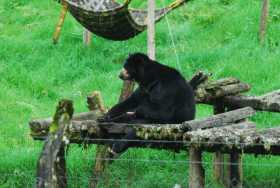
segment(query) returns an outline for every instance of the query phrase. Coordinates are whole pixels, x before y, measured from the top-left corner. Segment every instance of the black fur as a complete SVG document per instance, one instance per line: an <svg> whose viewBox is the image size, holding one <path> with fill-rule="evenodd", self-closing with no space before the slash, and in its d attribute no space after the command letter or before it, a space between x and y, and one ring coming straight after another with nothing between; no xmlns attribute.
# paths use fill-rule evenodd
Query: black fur
<svg viewBox="0 0 280 188"><path fill-rule="evenodd" d="M124 122L135 123L139 122L146 123L181 123L195 118L195 103L193 90L191 86L177 70L161 64L148 58L145 54L140 53L136 53L129 56L124 64L124 68L128 74L126 77L120 75L121 78L126 79L133 80L137 82L139 86L129 98L111 108L104 118L104 121ZM121 147L116 146L112 148L118 152L127 148L127 146ZM127 135L129 140L130 139L135 136L134 132L132 136ZM134 112L134 114L129 114L126 112Z"/></svg>

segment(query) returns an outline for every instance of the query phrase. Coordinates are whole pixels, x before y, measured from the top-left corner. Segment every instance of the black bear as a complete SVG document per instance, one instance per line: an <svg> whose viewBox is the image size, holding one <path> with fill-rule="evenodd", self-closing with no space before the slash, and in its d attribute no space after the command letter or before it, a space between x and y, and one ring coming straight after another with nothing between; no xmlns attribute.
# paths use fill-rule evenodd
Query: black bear
<svg viewBox="0 0 280 188"><path fill-rule="evenodd" d="M195 105L194 92L192 87L177 70L161 64L150 59L147 55L140 53L134 53L127 58L119 77L123 80L134 80L139 86L132 94L132 95L122 102L113 106L103 118L102 121L116 122L137 123L182 123L182 122L194 119L195 115ZM129 146L129 142L115 142L111 148L113 153L119 153L125 150ZM135 139L136 137L135 131L132 128L123 139Z"/></svg>

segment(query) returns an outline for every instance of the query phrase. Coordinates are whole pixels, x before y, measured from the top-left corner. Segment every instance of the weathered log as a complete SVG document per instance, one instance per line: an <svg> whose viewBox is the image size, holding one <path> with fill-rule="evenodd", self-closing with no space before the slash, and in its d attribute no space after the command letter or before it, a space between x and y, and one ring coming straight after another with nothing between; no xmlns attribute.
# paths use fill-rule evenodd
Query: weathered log
<svg viewBox="0 0 280 188"><path fill-rule="evenodd" d="M225 96L234 95L244 92L248 91L250 90L250 86L246 83L242 83L238 80L234 78L227 78L225 79L218 80L216 81L208 82L199 86L195 92L195 98L198 103L202 103L211 104L214 100Z"/></svg>
<svg viewBox="0 0 280 188"><path fill-rule="evenodd" d="M98 143L103 144L112 142L111 138L116 136L116 138L120 137L126 133L128 127L134 127L137 131L137 135L139 139L145 140L143 147L146 143L148 145L158 140L157 144L160 142L171 141L175 141L182 142L184 132L175 131L172 126L174 124L166 125L170 127L168 127L157 125L146 125L124 124L114 124L116 125L107 124L111 126L101 126L95 121L73 121L69 127L68 131L69 139L71 143L84 143L82 142L91 143ZM234 128L240 129L244 127L246 128L250 128L253 126L252 123L244 122L236 124L230 124L224 125ZM40 136L34 137L36 139L45 139L45 134ZM133 142L143 142L140 140L136 140ZM142 132L144 128L145 132Z"/></svg>
<svg viewBox="0 0 280 188"><path fill-rule="evenodd" d="M53 120L51 127L51 131L45 143L42 151L39 158L37 166L37 180L36 185L38 188L53 187L67 187L66 168L65 153L64 149L67 138L65 137L67 129L70 124L70 120L73 114L73 110L72 101L65 100L60 101L55 114Z"/></svg>
<svg viewBox="0 0 280 188"><path fill-rule="evenodd" d="M226 104L224 105L229 106L240 107L238 108L249 106L255 109L256 110L266 111L275 112L280 112L280 90L275 90L277 91L274 91L265 95L256 97L254 96L229 96L222 98L222 101Z"/></svg>
<svg viewBox="0 0 280 188"><path fill-rule="evenodd" d="M31 134L32 138L34 136L36 137L38 133L40 135L38 136L43 135L47 135L49 131L49 127L52 121L52 118L47 118L43 119L32 120L29 122L29 126L31 130ZM80 120L78 121L87 120L94 120L99 116L99 112L95 111L90 111L92 112L86 112L80 113L73 115L73 120Z"/></svg>
<svg viewBox="0 0 280 188"><path fill-rule="evenodd" d="M244 108L236 110L217 115L207 118L200 120L196 120L185 122L182 124L136 124L114 123L99 123L94 120L76 121L72 121L71 125L69 129L69 138L71 142L74 141L82 140L86 138L101 138L102 133L106 133L103 138L110 138L110 135L124 135L129 127L136 128L138 137L143 138L147 140L151 139L162 140L181 140L184 132L187 131L191 131L201 129L205 129L215 127L219 127L229 125L236 121L252 116L255 113L253 109L249 107ZM33 138L38 139L42 139L46 136L48 131L48 127L45 127L45 130L32 128L31 131L37 131L32 133Z"/></svg>
<svg viewBox="0 0 280 188"><path fill-rule="evenodd" d="M231 153L233 149L237 152L242 153L266 154L279 155L280 153L280 127L273 128L261 130L258 131L253 129L233 129L228 126L227 127L207 129L208 130L201 130L189 132L184 133L184 139L188 144L195 143L200 147L207 151L211 152L216 151L220 151L226 153Z"/></svg>
<svg viewBox="0 0 280 188"><path fill-rule="evenodd" d="M189 187L192 188L203 188L205 183L204 181L205 179L205 173L204 169L202 165L202 152L201 150L196 148L197 147L190 147L189 152Z"/></svg>
<svg viewBox="0 0 280 188"><path fill-rule="evenodd" d="M200 129L205 129L215 127L220 127L225 125L231 123L235 122L239 120L245 119L254 115L256 113L255 112L252 108L248 107L246 107L244 108L239 109L232 111L230 111L225 113L219 114L206 118L199 120L195 120L184 122L181 126L180 124L180 129L186 131L192 131Z"/></svg>

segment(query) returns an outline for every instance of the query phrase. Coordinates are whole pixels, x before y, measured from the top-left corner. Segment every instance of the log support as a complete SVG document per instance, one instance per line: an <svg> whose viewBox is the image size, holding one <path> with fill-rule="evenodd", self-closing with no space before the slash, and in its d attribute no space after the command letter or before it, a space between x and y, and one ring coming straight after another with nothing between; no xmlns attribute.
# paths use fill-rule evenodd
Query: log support
<svg viewBox="0 0 280 188"><path fill-rule="evenodd" d="M190 147L189 152L189 187L192 188L203 188L205 184L205 172L202 165L202 154L201 150L194 147Z"/></svg>
<svg viewBox="0 0 280 188"><path fill-rule="evenodd" d="M224 174L225 176L224 167L224 154L223 154L219 151L214 153L213 166L214 173L214 178L219 184L223 184L224 180ZM218 114L223 113L226 111L225 107L223 103L219 101L215 101L213 105L213 110L214 114Z"/></svg>
<svg viewBox="0 0 280 188"><path fill-rule="evenodd" d="M108 148L106 145L102 145L98 144L96 147L95 158L92 177L89 183L89 187L92 188L97 188L100 179L101 179L106 166L107 162L108 161L104 160L108 155ZM91 95L87 97L87 102L89 110L93 111L95 110L99 110L102 114L106 113L106 109L104 105L102 97L100 92L94 91Z"/></svg>
<svg viewBox="0 0 280 188"><path fill-rule="evenodd" d="M242 175L243 177L242 171L243 173L242 164L242 154L239 153L235 151L233 151L230 155L229 173L229 187L232 188L242 188Z"/></svg>
<svg viewBox="0 0 280 188"><path fill-rule="evenodd" d="M95 163L94 161L93 175L90 182L90 188L97 188L98 186L99 180L102 179L103 175L104 172L107 165L109 161L107 160L105 160L109 157L108 154L108 147L105 145L98 145L96 146Z"/></svg>
<svg viewBox="0 0 280 188"><path fill-rule="evenodd" d="M93 173L93 177L91 181L90 182L90 188L95 188L98 186L98 182L100 178L101 178L105 170L106 166L108 166L110 157L109 150L108 146L104 145L97 145L96 149L95 160L94 168ZM89 109L93 109L97 107L94 106L97 106L102 113L106 113L106 110L104 106L102 98L100 94L95 92L92 96L94 97L88 97L88 101L87 99ZM134 82L128 81L124 81L122 91L120 95L119 102L120 102L124 100L130 96L133 91L134 87Z"/></svg>
<svg viewBox="0 0 280 188"><path fill-rule="evenodd" d="M68 140L67 135L67 131L70 125L70 121L73 114L73 110L72 101L65 100L60 101L55 114L53 120L50 130L49 136L45 142L44 146L39 158L37 166L36 185L37 188L54 187L54 188L59 187L63 188L67 186L66 167L65 154L65 150L66 140Z"/></svg>

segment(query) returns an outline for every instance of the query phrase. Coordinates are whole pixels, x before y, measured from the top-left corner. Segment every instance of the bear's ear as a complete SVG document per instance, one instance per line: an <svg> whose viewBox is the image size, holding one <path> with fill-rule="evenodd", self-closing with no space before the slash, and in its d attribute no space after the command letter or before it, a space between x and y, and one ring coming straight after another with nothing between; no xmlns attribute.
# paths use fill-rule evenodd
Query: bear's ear
<svg viewBox="0 0 280 188"><path fill-rule="evenodd" d="M141 53L140 53L136 54L135 58L136 56L136 61L141 62L143 64L145 64L150 61L149 57L145 54Z"/></svg>
<svg viewBox="0 0 280 188"><path fill-rule="evenodd" d="M142 58L144 62L148 62L151 61L151 60L148 55L144 54L143 53Z"/></svg>

